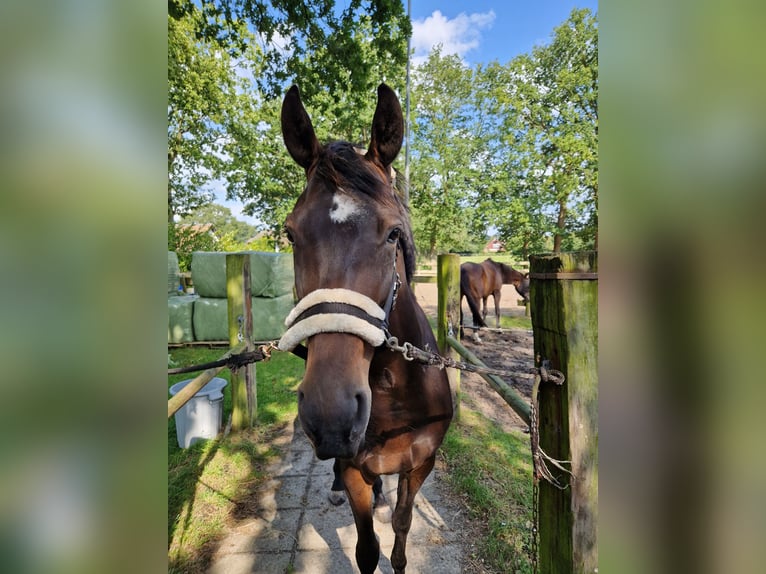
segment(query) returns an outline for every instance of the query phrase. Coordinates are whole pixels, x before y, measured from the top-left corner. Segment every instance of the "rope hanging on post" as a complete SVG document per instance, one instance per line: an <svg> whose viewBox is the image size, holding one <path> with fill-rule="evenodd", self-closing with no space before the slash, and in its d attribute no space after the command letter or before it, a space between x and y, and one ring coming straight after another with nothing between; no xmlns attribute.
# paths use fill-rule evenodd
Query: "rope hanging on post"
<svg viewBox="0 0 766 574"><path fill-rule="evenodd" d="M558 370L550 369L548 360L543 360L539 369L539 375L536 379L532 392L532 403L531 407L532 423L530 427L530 434L533 462L533 473L535 482L542 478L563 491L568 485L561 485L548 466L548 462L555 467L573 477L572 471L562 465L567 464L571 465L571 461L554 459L543 450L539 443L539 426L538 411L539 401L538 390L541 382L551 382L560 386L565 382L565 375Z"/></svg>

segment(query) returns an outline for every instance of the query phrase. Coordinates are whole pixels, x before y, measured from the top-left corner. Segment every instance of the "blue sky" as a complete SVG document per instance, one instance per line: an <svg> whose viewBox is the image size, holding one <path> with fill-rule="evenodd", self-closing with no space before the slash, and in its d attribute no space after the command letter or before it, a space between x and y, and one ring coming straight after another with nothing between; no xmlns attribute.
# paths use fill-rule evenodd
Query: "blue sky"
<svg viewBox="0 0 766 574"><path fill-rule="evenodd" d="M457 54L470 66L495 60L504 64L516 56L530 51L534 46L548 43L555 27L564 22L574 8L588 8L595 13L599 7L596 0L473 0L469 2L454 0L410 0L411 17L413 22L412 48L414 52L413 65L425 58L433 46L441 43L444 54ZM237 218L252 224L256 223L255 219L242 214L241 202L225 200L224 187L215 185L216 201L229 207ZM408 0L403 0L406 10Z"/></svg>
<svg viewBox="0 0 766 574"><path fill-rule="evenodd" d="M413 38L412 47L416 49L415 58L425 56L433 45L442 41L444 53L457 53L470 65L498 60L502 65L519 54L529 52L534 45L548 43L554 28L564 22L574 8L588 8L595 13L599 7L596 0L473 0L469 2L454 0L410 0L411 16L413 23Z"/></svg>

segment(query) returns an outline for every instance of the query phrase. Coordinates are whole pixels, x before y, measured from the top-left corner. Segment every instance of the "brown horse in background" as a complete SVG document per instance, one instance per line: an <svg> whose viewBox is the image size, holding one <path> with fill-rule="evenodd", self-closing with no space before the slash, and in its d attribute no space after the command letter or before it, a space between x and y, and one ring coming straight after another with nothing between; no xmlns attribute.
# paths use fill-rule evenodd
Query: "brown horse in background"
<svg viewBox="0 0 766 574"><path fill-rule="evenodd" d="M392 519L395 541L391 557L394 573L404 574L406 563L406 540L411 523L414 498L435 464L435 456L453 416L453 400L445 370L407 360L401 353L390 350L385 343L391 338L433 351L438 348L431 328L409 285L415 269L415 250L408 213L393 187L390 168L402 145L403 119L399 102L393 90L381 83L367 151L360 155L348 141L320 145L295 85L285 95L281 117L283 137L290 155L305 171L307 183L285 223L285 231L293 247L296 292L300 300L286 320L288 328L278 346L283 350L293 350L303 339L307 341L306 371L298 391L299 420L319 459L336 459L357 529L356 563L363 574L373 574L379 563L380 545L373 527L373 484L381 474L399 474L397 500Z"/></svg>
<svg viewBox="0 0 766 574"><path fill-rule="evenodd" d="M488 259L480 263L468 262L461 264L460 275L461 297L465 296L473 317L474 327L486 327L487 303L489 295L493 295L495 308L496 326L500 326L500 298L503 284L512 284L525 301L528 301L529 285L529 277L507 265ZM482 308L480 313L478 303L480 299L482 303ZM461 306L461 326L462 324L462 304Z"/></svg>

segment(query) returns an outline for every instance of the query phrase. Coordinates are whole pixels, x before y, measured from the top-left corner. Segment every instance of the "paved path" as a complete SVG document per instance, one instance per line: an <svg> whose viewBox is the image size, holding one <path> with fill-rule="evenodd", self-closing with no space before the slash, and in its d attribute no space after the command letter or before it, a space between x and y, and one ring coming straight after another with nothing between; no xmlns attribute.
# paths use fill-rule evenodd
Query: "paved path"
<svg viewBox="0 0 766 574"><path fill-rule="evenodd" d="M297 423L284 458L269 471L272 478L267 486L261 490L255 515L240 522L220 544L208 574L281 573L329 574L358 573L354 557L356 533L350 508L347 502L338 507L331 505L327 498L332 480L332 460L319 462L300 427ZM462 553L460 545L460 513L441 492L446 490L436 468L424 484L415 501L412 526L407 543L408 574L459 574L462 569ZM393 545L394 537L390 522L381 522L376 515L375 528L381 544L381 557L377 572L393 573L389 558ZM384 476L384 493L393 507L396 501L397 476Z"/></svg>

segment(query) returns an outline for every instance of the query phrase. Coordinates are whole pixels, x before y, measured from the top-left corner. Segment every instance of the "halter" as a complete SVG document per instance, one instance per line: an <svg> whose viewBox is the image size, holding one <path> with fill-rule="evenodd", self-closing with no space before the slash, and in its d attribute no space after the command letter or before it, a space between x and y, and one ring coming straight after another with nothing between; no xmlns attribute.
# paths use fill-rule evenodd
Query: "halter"
<svg viewBox="0 0 766 574"><path fill-rule="evenodd" d="M346 333L355 335L375 347L381 346L387 340L390 313L394 310L401 281L396 268L399 247L397 243L393 266L392 285L383 308L367 296L352 290L339 288L333 289L318 289L309 293L298 302L285 320L285 324L288 328L278 343L278 348L283 351L293 351L304 340L319 333Z"/></svg>

